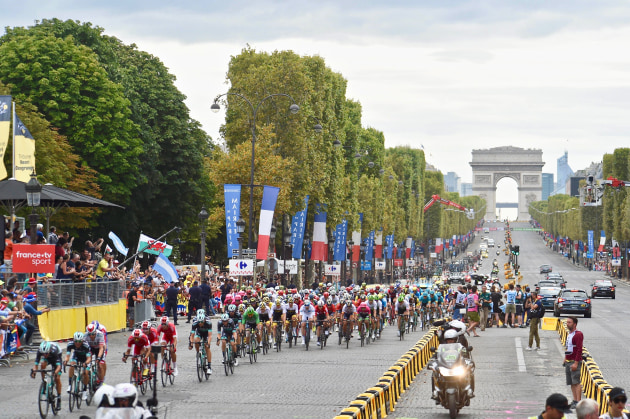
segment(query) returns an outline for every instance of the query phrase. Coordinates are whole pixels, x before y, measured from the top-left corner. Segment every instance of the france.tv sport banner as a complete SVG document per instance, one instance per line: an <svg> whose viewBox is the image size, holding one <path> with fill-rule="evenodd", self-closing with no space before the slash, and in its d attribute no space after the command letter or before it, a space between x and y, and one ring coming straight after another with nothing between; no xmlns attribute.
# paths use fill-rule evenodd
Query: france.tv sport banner
<svg viewBox="0 0 630 419"><path fill-rule="evenodd" d="M55 267L55 245L48 245L14 244L13 249L13 273L54 273Z"/></svg>
<svg viewBox="0 0 630 419"><path fill-rule="evenodd" d="M241 184L225 184L224 189L225 209L226 225L227 253L228 259L235 255L234 250L238 250L238 235L236 223L240 217L240 208Z"/></svg>

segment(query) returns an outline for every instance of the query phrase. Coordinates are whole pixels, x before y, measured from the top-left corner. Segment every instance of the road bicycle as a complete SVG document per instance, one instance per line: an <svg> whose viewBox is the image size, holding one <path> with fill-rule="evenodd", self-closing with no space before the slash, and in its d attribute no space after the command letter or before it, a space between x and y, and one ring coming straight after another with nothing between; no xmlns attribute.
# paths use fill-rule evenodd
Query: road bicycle
<svg viewBox="0 0 630 419"><path fill-rule="evenodd" d="M237 333L238 342L237 347L237 353L239 353L241 357L242 358L246 358L245 357L247 353L246 349L245 336L245 331L240 329L239 329Z"/></svg>
<svg viewBox="0 0 630 419"><path fill-rule="evenodd" d="M303 336L306 349L308 352L312 329L310 321L310 320L307 319L305 323L304 334L304 336Z"/></svg>
<svg viewBox="0 0 630 419"><path fill-rule="evenodd" d="M229 373L233 375L234 369L234 357L232 349L230 342L226 342L226 349L223 353L223 361L225 373L227 377Z"/></svg>
<svg viewBox="0 0 630 419"><path fill-rule="evenodd" d="M400 315L398 316L399 326L398 328L399 332L399 338L401 341L404 340L405 328L405 317L404 315Z"/></svg>
<svg viewBox="0 0 630 419"><path fill-rule="evenodd" d="M47 417L49 410L52 410L53 415L57 415L61 407L56 405L55 384L53 377L54 371L53 369L46 369L44 370L30 370L33 372L42 373L42 382L38 391L38 402L40 417L44 419Z"/></svg>
<svg viewBox="0 0 630 419"><path fill-rule="evenodd" d="M199 382L202 382L204 377L207 381L211 375L208 369L208 361L206 349L207 337L204 337L199 345L200 345L199 351L197 351L196 358L196 364L197 374Z"/></svg>
<svg viewBox="0 0 630 419"><path fill-rule="evenodd" d="M87 391L89 395L89 384L85 385L82 380L84 373L87 370L88 377L92 377L89 366L85 367L84 363L78 362L74 369L74 375L70 382L69 401L69 409L71 413L76 405L76 409L80 409L82 401L82 396L84 391ZM91 397L88 396L90 401L91 403Z"/></svg>
<svg viewBox="0 0 630 419"><path fill-rule="evenodd" d="M173 347L173 343L165 346L162 356L161 369L161 380L163 387L166 387L166 383L169 382L173 386L175 377L174 374L174 369L172 365L172 359L171 350Z"/></svg>
<svg viewBox="0 0 630 419"><path fill-rule="evenodd" d="M145 355L129 355L125 354L124 357L126 358L130 356L132 357L132 365L130 377L130 383L139 388L143 396L146 392L148 383L148 377L144 375L143 376L144 364L143 360Z"/></svg>
<svg viewBox="0 0 630 419"><path fill-rule="evenodd" d="M281 351L282 337L283 332L282 323L281 321L276 321L274 322L275 326L275 339L276 351L279 352Z"/></svg>
<svg viewBox="0 0 630 419"><path fill-rule="evenodd" d="M370 320L369 319L369 318L366 319L359 317L358 321L359 321L358 331L361 344L362 348L365 344L365 331L366 327L365 322Z"/></svg>
<svg viewBox="0 0 630 419"><path fill-rule="evenodd" d="M263 323L262 328L262 332L261 336L262 342L262 351L263 355L267 355L270 346L269 341L269 337L266 323Z"/></svg>
<svg viewBox="0 0 630 419"><path fill-rule="evenodd" d="M250 365L257 361L258 346L258 342L256 336L256 332L255 328L247 328L246 335L250 338L247 340L251 343L249 345L249 349L248 353L249 355Z"/></svg>

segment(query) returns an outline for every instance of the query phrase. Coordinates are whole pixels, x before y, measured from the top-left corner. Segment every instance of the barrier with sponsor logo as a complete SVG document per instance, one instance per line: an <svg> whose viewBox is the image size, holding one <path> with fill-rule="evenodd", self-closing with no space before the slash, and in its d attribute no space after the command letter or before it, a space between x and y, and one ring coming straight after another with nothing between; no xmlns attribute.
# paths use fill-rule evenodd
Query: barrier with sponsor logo
<svg viewBox="0 0 630 419"><path fill-rule="evenodd" d="M428 362L432 355L429 347L438 346L438 339L434 332L437 328L433 327L419 341L385 372L376 385L362 393L337 415L335 419L361 418L372 419L381 419L395 411L395 406L401 396L409 387L417 375Z"/></svg>

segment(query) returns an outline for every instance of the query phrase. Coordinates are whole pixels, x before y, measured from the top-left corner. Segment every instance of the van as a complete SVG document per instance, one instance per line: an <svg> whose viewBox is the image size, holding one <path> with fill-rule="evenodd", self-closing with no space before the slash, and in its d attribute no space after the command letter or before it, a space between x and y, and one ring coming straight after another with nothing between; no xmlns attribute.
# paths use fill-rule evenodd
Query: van
<svg viewBox="0 0 630 419"><path fill-rule="evenodd" d="M484 233L489 233L489 231L490 231L488 227L485 227L483 230Z"/></svg>
<svg viewBox="0 0 630 419"><path fill-rule="evenodd" d="M488 239L487 242L488 247L493 247L491 248L495 247L495 243L494 239Z"/></svg>

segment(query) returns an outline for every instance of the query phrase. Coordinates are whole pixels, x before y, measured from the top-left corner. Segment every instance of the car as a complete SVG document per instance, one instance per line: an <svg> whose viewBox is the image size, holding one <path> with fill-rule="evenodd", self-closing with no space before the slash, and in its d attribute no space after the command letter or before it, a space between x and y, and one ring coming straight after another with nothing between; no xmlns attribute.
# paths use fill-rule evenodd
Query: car
<svg viewBox="0 0 630 419"><path fill-rule="evenodd" d="M615 285L609 280L603 279L605 280L596 280L594 284L591 284L591 299L599 296L610 297L615 300Z"/></svg>
<svg viewBox="0 0 630 419"><path fill-rule="evenodd" d="M556 283L562 288L566 288L566 280L559 274L549 273L546 278L546 281L552 281Z"/></svg>
<svg viewBox="0 0 630 419"><path fill-rule="evenodd" d="M554 303L554 316L559 317L563 314L583 314L585 318L591 318L592 312L591 300L585 290L579 289L562 289L558 295Z"/></svg>
<svg viewBox="0 0 630 419"><path fill-rule="evenodd" d="M451 273L451 274L446 282L450 285L459 284L464 285L465 283L465 277L463 274L459 273Z"/></svg>
<svg viewBox="0 0 630 419"><path fill-rule="evenodd" d="M483 249L481 252L481 257L484 258L488 258L488 254L487 250Z"/></svg>
<svg viewBox="0 0 630 419"><path fill-rule="evenodd" d="M545 286L540 288L538 291L538 299L541 300L543 306L545 310L553 311L554 305L556 299L558 295L561 291L561 287L555 287Z"/></svg>
<svg viewBox="0 0 630 419"><path fill-rule="evenodd" d="M555 281L547 280L542 280L535 284L534 284L536 293L537 292L539 292L540 288L547 287L558 287L559 289L559 283L558 285Z"/></svg>
<svg viewBox="0 0 630 419"><path fill-rule="evenodd" d="M540 266L540 274L547 273L553 272L552 271L552 266L548 264L544 264Z"/></svg>
<svg viewBox="0 0 630 419"><path fill-rule="evenodd" d="M488 247L495 247L495 243L493 239L488 239L487 242Z"/></svg>

